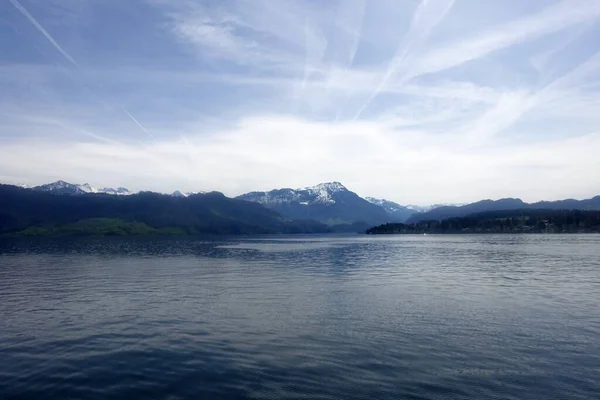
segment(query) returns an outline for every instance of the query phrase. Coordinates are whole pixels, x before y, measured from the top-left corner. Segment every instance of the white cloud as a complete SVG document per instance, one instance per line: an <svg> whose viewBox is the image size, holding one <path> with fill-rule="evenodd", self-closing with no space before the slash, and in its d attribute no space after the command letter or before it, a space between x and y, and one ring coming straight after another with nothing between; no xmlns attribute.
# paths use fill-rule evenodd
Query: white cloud
<svg viewBox="0 0 600 400"><path fill-rule="evenodd" d="M512 46L516 44L535 39L548 34L560 31L568 27L590 21L600 17L600 1L565 0L546 8L540 12L502 25L492 27L489 31L475 34L467 38L462 38L441 48L431 50L415 63L411 70L413 76L441 71L484 56L498 50Z"/></svg>
<svg viewBox="0 0 600 400"><path fill-rule="evenodd" d="M543 2L546 6L507 22L493 15L485 31L452 28L472 17L451 0L426 0L414 3L383 1L286 2L285 7L271 0L214 2L150 0L132 6L124 2L119 8L133 29L151 28L138 34L148 38L148 44L119 42L131 32L97 31L98 24L88 26L72 41L59 24L47 26L44 2L27 3L27 14L12 0L19 31L9 38L36 63L10 51L0 55L0 141L0 175L14 182L40 183L54 179L164 191L217 189L232 195L251 190L308 185L336 179L362 194L383 197L406 203L462 202L487 197L520 196L528 200L597 194L600 118L597 113L600 84L599 43L592 39L600 13L598 1ZM67 63L56 65L37 50L40 44ZM151 48L155 56L136 62L136 56ZM96 39L101 36L120 45L111 47ZM496 7L513 7L516 3L489 2ZM51 17L58 18L55 0ZM499 57L485 57L501 49Z"/></svg>
<svg viewBox="0 0 600 400"><path fill-rule="evenodd" d="M406 70L408 66L407 62L414 49L423 43L427 38L431 32L444 18L454 3L454 0L424 0L419 5L414 14L407 33L401 42L395 55L382 75L373 93L368 97L366 101L358 110L355 118L361 117L360 116L387 84L390 79L399 72L400 69ZM403 84L405 77L401 75L400 80Z"/></svg>
<svg viewBox="0 0 600 400"><path fill-rule="evenodd" d="M490 197L515 195L513 184L517 182L518 194L528 200L569 197L571 189L581 196L593 194L593 188L581 191L581 182L597 181L600 165L596 152L600 145L600 134L548 143L483 149L473 152L464 151L466 142L440 143L433 137L416 144L404 139L419 132L391 130L382 124L373 122L331 124L311 122L289 117L263 116L244 120L236 128L205 137L188 133L185 140L178 138L136 145L112 142L59 144L53 141L43 140L5 145L0 150L0 169L16 181L34 184L60 178L76 182L91 181L99 185L126 185L133 189L176 190L197 190L216 189L232 196L246 191L284 187L299 187L330 180L339 180L363 195L376 195L407 203L476 200L484 190ZM576 184L555 185L555 179L568 174L577 174ZM540 171L539 165L548 166Z"/></svg>

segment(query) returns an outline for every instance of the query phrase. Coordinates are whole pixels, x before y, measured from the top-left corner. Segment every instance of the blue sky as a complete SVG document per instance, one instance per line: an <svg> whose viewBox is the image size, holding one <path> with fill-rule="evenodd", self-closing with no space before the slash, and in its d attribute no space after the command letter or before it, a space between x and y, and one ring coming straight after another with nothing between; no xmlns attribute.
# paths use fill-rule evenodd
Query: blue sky
<svg viewBox="0 0 600 400"><path fill-rule="evenodd" d="M467 202L483 198L518 197L528 200L590 197L600 193L600 6L599 0L436 0L226 1L146 0L3 0L0 4L0 182L38 184L60 179L103 186L125 186L133 190L181 191L218 190L228 195L280 187L301 187L336 179L363 196L381 197L405 203Z"/></svg>

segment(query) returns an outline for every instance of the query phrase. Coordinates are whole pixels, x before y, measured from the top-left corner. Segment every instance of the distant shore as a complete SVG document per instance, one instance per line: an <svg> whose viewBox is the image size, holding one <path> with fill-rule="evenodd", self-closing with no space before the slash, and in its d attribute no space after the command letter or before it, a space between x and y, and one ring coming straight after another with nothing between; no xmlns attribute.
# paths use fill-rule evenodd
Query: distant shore
<svg viewBox="0 0 600 400"><path fill-rule="evenodd" d="M384 224L367 229L365 234L467 234L471 233L478 234L497 234L506 233L511 234L524 233L600 233L600 211L580 210L510 210L508 211L497 211L473 214L466 217L452 218L440 221L423 221L411 224L395 223Z"/></svg>

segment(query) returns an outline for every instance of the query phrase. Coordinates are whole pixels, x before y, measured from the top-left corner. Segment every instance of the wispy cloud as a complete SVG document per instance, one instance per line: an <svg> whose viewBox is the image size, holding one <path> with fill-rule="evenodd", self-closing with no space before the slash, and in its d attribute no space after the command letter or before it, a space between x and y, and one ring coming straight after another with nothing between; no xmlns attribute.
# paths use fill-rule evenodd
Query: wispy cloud
<svg viewBox="0 0 600 400"><path fill-rule="evenodd" d="M286 186L301 186L337 178L364 195L374 193L406 202L477 200L483 187L490 197L514 195L512 186L497 183L535 180L548 181L556 171L549 169L545 171L511 168L520 165L557 165L586 181L597 178L600 164L595 152L600 144L600 133L577 139L567 139L544 144L520 144L507 152L492 148L480 149L476 152L464 153L462 141L441 146L433 139L412 144L404 139L416 133L409 130L398 132L378 123L342 123L333 127L327 123L310 123L294 118L265 117L245 120L233 129L218 132L209 138L188 134L186 139L176 138L166 141L148 142L141 149L135 145L115 143L59 144L52 141L37 141L36 159L23 157L24 151L31 151L31 143L26 142L3 146L0 152L0 169L21 177L36 173L39 177L33 184L57 176L77 182L89 180L108 185L117 182L135 189L174 190L218 189L232 196L247 191ZM569 197L570 191L559 185L535 186L528 190L523 183L518 194L528 199ZM395 180L372 179L383 171L394 171ZM593 193L580 187L570 195L587 196ZM436 186L436 196L423 189L430 185ZM190 168L190 158L194 160L194 168ZM136 171L125 175L122 171ZM283 131L294 135L283 136Z"/></svg>
<svg viewBox="0 0 600 400"><path fill-rule="evenodd" d="M574 25L597 19L600 15L600 2L575 1L566 0L547 7L539 12L502 25L493 27L488 31L467 37L443 47L432 50L416 62L411 73L416 76L448 69L487 55L493 52L527 41L533 40L542 36L557 32Z"/></svg>
<svg viewBox="0 0 600 400"><path fill-rule="evenodd" d="M64 58L68 60L72 65L78 69L81 69L81 67L70 54L65 51L58 43L44 28L17 0L9 0L13 5L20 12L34 25L37 30L41 32L44 36ZM119 107L141 130L153 139L153 136L131 113L123 107ZM87 87L87 89L93 93L96 97L100 98L102 97L95 93L91 88Z"/></svg>
<svg viewBox="0 0 600 400"><path fill-rule="evenodd" d="M419 4L411 21L408 32L401 42L396 54L385 71L374 91L368 98L366 102L360 107L356 115L357 119L370 104L375 97L380 93L382 89L388 82L391 77L398 73L401 68L407 68L406 64L409 56L414 49L425 41L430 33L443 19L454 3L454 0L424 0ZM406 78L400 77L399 81L403 82Z"/></svg>
<svg viewBox="0 0 600 400"><path fill-rule="evenodd" d="M309 1L230 0L221 2L147 0L136 2L88 2L84 13L74 1L65 10L59 2L9 0L0 9L13 19L1 33L8 46L0 55L0 176L31 183L57 178L168 191L218 189L232 195L253 189L308 185L325 180L338 180L366 195L381 196L403 202L469 201L484 197L519 196L529 199L587 196L600 192L597 153L599 143L600 43L600 2L579 0L567 1L543 0L523 6L516 0L483 0L469 6L450 0L423 0L412 2L351 0Z"/></svg>

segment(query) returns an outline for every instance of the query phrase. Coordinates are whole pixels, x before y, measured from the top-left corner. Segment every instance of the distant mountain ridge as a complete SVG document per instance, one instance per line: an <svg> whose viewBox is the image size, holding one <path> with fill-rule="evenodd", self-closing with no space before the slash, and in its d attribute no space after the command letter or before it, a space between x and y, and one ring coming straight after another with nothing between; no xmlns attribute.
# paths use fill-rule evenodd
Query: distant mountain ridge
<svg viewBox="0 0 600 400"><path fill-rule="evenodd" d="M570 210L600 210L600 195L589 199L581 200L570 199L554 201L543 201L532 203L526 203L518 198L505 198L497 200L483 200L461 206L448 206L436 208L427 212L412 215L407 221L407 223L412 223L429 220L442 220L457 217L464 217L473 214L490 211L513 210L523 209Z"/></svg>
<svg viewBox="0 0 600 400"><path fill-rule="evenodd" d="M98 188L88 183L80 184L74 184L59 179L58 181L32 187L28 185L16 185L22 188L29 189L57 194L70 195L95 194L126 195L136 194L125 187L109 188ZM189 192L182 192L177 190L169 195L175 197L188 197L197 194L203 194L208 193L203 191Z"/></svg>
<svg viewBox="0 0 600 400"><path fill-rule="evenodd" d="M388 216L389 222L404 222L416 212L419 212L414 209L408 206L404 206L392 201L384 199L380 199L371 197L365 197L365 201L366 200L373 204L377 205L381 207L387 212Z"/></svg>
<svg viewBox="0 0 600 400"><path fill-rule="evenodd" d="M297 189L285 188L262 192L256 191L240 195L236 199L258 203L279 213L286 218L295 219L312 219L343 230L358 231L365 227L385 223L412 223L427 220L441 220L454 217L461 217L476 213L491 211L523 209L563 209L600 210L600 196L585 200L568 199L556 201L542 201L529 204L517 198L508 198L496 200L484 200L467 204L435 204L426 206L412 205L403 205L390 200L371 197L363 198L346 188L342 183L335 181ZM32 187L25 185L18 185L27 189L64 195L105 194L119 196L135 194L124 187L99 189L87 183L73 184L60 180L49 184ZM178 190L168 195L172 197L184 198L207 192L183 192Z"/></svg>
<svg viewBox="0 0 600 400"><path fill-rule="evenodd" d="M407 205L406 207L419 213L431 211L431 210L442 207L459 207L464 205L468 203L437 203L439 204L423 205Z"/></svg>
<svg viewBox="0 0 600 400"><path fill-rule="evenodd" d="M322 233L331 231L325 225L314 221L294 221L258 204L229 198L218 192L179 197L149 192L142 192L128 196L83 194L75 195L60 194L62 190L70 191L74 190L73 185L60 184L54 189L60 192L27 189L14 186L0 184L0 234L29 235L97 234L106 235L147 234L254 234L281 233Z"/></svg>
<svg viewBox="0 0 600 400"><path fill-rule="evenodd" d="M205 194L208 193L204 191L192 192L185 192L185 193L178 190L177 190L170 194L170 195L174 197L187 197L198 194Z"/></svg>
<svg viewBox="0 0 600 400"><path fill-rule="evenodd" d="M134 193L123 187L113 188L96 188L88 183L80 184L73 184L60 180L55 182L37 186L31 188L32 190L52 193L56 194L73 195L79 195L87 193L101 193L115 195L130 195ZM23 187L26 188L30 187Z"/></svg>
<svg viewBox="0 0 600 400"><path fill-rule="evenodd" d="M380 206L369 202L348 189L339 182L328 182L309 187L296 189L286 188L273 190L265 192L251 192L236 197L237 199L259 203L268 208L272 209L289 218L296 219L311 219L325 223L330 226L336 226L341 227L346 226L354 228L359 224L370 225L380 223L389 219L388 213Z"/></svg>

